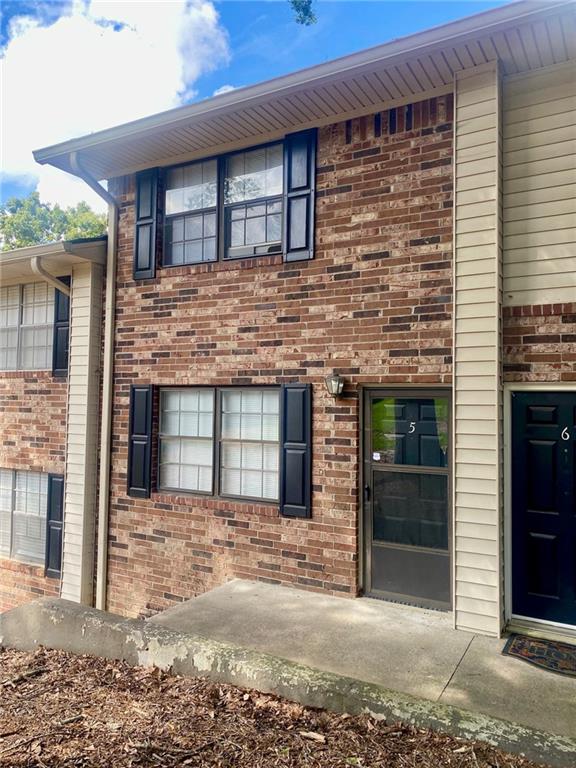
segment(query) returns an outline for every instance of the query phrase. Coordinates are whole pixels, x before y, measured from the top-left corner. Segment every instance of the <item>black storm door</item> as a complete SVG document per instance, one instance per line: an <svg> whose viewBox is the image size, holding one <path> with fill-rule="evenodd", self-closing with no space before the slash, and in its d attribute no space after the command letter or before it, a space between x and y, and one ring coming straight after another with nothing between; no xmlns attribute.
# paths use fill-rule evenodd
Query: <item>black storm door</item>
<svg viewBox="0 0 576 768"><path fill-rule="evenodd" d="M512 613L517 616L576 625L576 502L575 487L576 393L544 392L537 393L519 392L512 396Z"/></svg>
<svg viewBox="0 0 576 768"><path fill-rule="evenodd" d="M366 392L364 407L364 454L365 582L367 594L427 606L449 608L451 603L450 586L450 512L449 442L450 404L446 391L409 393L374 390Z"/></svg>

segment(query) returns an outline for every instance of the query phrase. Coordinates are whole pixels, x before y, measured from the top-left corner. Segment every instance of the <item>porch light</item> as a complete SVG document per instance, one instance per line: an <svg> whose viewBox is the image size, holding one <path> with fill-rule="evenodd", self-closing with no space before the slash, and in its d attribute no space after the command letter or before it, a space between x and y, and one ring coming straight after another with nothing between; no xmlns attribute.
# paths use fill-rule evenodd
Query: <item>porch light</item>
<svg viewBox="0 0 576 768"><path fill-rule="evenodd" d="M325 378L326 387L328 391L328 393L334 397L338 397L342 393L344 385L344 379L337 373L333 373Z"/></svg>

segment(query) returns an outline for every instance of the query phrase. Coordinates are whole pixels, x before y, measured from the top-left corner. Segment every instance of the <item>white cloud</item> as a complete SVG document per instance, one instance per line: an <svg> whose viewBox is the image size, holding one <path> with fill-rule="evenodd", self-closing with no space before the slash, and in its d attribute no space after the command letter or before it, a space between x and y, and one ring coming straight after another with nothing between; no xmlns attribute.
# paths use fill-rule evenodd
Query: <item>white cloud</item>
<svg viewBox="0 0 576 768"><path fill-rule="evenodd" d="M238 86L228 85L230 84L225 84L213 91L213 96L217 96L223 94L236 90Z"/></svg>
<svg viewBox="0 0 576 768"><path fill-rule="evenodd" d="M227 62L229 55L227 34L221 26L213 3L208 0L133 1L77 0L69 13L49 27L42 27L32 18L14 18L10 28L11 38L4 55L3 72L1 167L4 172L13 175L37 175L41 199L70 206L83 198L102 211L102 202L83 182L58 170L33 163L32 150L177 106L194 94L193 83L202 74Z"/></svg>

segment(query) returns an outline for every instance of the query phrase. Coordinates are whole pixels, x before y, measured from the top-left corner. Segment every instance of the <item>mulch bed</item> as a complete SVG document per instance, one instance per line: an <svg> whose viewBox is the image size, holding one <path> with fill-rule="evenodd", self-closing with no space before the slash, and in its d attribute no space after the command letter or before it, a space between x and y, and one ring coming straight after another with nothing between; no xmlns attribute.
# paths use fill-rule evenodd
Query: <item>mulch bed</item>
<svg viewBox="0 0 576 768"><path fill-rule="evenodd" d="M176 677L156 670L129 667L123 663L41 649L33 654L0 649L0 766L46 768L162 767L275 768L279 767L318 768L444 768L535 768L535 764L480 743L460 740L446 735L385 722L367 716L351 717L308 708L270 695L198 679Z"/></svg>

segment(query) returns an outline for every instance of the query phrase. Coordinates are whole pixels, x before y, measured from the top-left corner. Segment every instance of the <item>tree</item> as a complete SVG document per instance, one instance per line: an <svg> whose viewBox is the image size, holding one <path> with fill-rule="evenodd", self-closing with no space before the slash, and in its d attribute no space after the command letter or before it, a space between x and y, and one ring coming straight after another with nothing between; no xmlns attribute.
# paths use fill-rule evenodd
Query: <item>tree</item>
<svg viewBox="0 0 576 768"><path fill-rule="evenodd" d="M64 209L59 206L41 202L37 192L32 192L27 197L10 199L0 207L0 238L1 250L10 250L16 248L68 239L96 237L106 233L106 216L93 211L86 202L80 202L75 206Z"/></svg>
<svg viewBox="0 0 576 768"><path fill-rule="evenodd" d="M289 0L295 14L295 19L297 23L307 26L314 24L317 20L312 8L312 0Z"/></svg>

